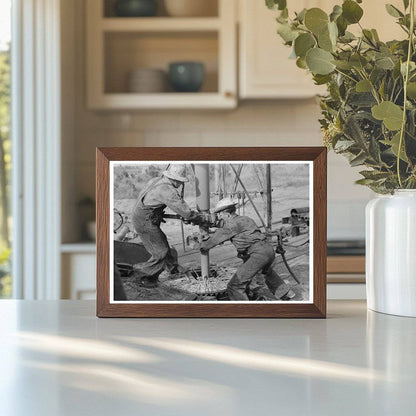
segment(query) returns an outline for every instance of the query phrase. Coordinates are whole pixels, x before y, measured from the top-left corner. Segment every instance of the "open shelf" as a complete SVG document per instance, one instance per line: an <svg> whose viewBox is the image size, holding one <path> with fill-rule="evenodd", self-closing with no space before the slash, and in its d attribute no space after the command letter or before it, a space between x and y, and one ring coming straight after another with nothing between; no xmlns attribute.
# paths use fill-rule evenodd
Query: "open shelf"
<svg viewBox="0 0 416 416"><path fill-rule="evenodd" d="M163 70L167 79L168 75L169 64L176 61L195 61L204 63L206 76L201 91L189 94L189 96L202 94L218 92L218 41L216 33L183 33L179 32L147 33L126 32L118 33L112 32L105 34L104 47L105 66L104 64L105 80L104 90L105 94L124 93L133 94L128 89L128 78L131 71L141 68L147 68ZM165 91L157 94L174 94L173 90L167 81Z"/></svg>
<svg viewBox="0 0 416 416"><path fill-rule="evenodd" d="M229 29L236 26L235 3L229 0L214 0L217 8L216 16L183 18L177 17L168 17L162 12L156 17L114 17L114 0L87 0L87 104L90 109L187 109L196 109L235 108L237 104L236 43L236 30ZM200 91L192 93L177 93L167 83L166 87L153 89L161 92L147 93L129 92L129 76L132 71L143 69L155 69L165 71L167 79L170 63L184 61L202 62L205 69L205 79ZM153 90L140 84L135 90L146 91Z"/></svg>

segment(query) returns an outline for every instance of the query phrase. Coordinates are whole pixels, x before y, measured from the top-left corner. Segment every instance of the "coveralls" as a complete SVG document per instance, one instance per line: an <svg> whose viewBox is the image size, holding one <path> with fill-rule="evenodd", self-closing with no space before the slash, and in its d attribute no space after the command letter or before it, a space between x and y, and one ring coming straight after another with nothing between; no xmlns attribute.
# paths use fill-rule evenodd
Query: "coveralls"
<svg viewBox="0 0 416 416"><path fill-rule="evenodd" d="M167 267L171 270L177 265L177 258L169 246L166 236L160 227L163 217L164 209L168 207L185 219L191 219L195 214L181 197L176 189L166 177L159 177L150 181L139 196L133 210L132 219L135 230L139 235L145 248L151 254L151 258L147 262L137 265L136 268L146 277L151 278L156 281L161 272Z"/></svg>
<svg viewBox="0 0 416 416"><path fill-rule="evenodd" d="M237 250L238 256L242 258L244 262L238 268L236 272L227 285L227 290L230 300L249 300L246 290L254 277L257 273L264 270L266 283L269 289L278 299L287 294L290 288L277 274L272 267L275 257L275 253L273 247L267 242L266 237L259 229L252 218L245 216L234 215L226 220L223 227L217 229L211 237L201 243L201 250L206 251L230 239Z"/></svg>

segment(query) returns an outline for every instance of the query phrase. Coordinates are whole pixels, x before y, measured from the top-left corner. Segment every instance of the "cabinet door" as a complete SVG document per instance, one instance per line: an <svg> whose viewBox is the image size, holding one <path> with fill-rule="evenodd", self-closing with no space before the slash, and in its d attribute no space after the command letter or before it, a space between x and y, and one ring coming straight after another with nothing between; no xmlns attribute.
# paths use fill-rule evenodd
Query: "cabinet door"
<svg viewBox="0 0 416 416"><path fill-rule="evenodd" d="M294 60L289 58L290 50L276 33L277 26L275 18L279 12L268 10L263 0L239 0L240 35L239 54L239 89L241 98L300 98L311 97L325 90L314 85L310 75L305 71L298 68ZM386 11L384 3L377 1L368 1L361 4L364 10L364 15L361 23L365 28L377 28L380 38L385 41L397 38L403 38L403 33L393 19ZM341 0L297 0L289 3L289 12L300 11L304 8L319 7L329 13L334 4L341 4ZM357 34L361 31L358 25L352 25L348 29ZM393 0L389 2L402 9L402 0Z"/></svg>
<svg viewBox="0 0 416 416"><path fill-rule="evenodd" d="M290 49L284 45L280 37L276 32L277 26L275 18L279 13L268 9L263 0L239 0L240 21L239 30L240 34L239 73L240 98L304 98L316 95L319 90L314 84L310 75L296 66L295 60L289 59ZM310 0L298 0L295 7L299 11L306 7L313 7ZM315 7L319 3L315 0Z"/></svg>

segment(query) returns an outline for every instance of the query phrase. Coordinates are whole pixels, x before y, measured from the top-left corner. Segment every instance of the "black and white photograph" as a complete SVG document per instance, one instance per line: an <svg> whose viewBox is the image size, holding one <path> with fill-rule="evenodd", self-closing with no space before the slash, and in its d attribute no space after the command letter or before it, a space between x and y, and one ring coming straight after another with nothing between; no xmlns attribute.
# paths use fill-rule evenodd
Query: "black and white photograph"
<svg viewBox="0 0 416 416"><path fill-rule="evenodd" d="M312 213L310 209L313 197L312 173L313 163L308 161L256 162L168 162L111 161L110 166L110 293L110 303L173 302L224 302L313 303Z"/></svg>

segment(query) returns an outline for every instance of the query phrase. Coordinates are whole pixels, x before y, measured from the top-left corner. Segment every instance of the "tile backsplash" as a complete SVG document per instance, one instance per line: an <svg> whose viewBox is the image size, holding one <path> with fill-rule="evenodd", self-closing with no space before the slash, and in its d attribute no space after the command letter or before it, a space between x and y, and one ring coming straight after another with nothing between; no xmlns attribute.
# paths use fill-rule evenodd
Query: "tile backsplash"
<svg viewBox="0 0 416 416"><path fill-rule="evenodd" d="M322 137L318 123L319 109L314 100L289 100L287 101L248 102L240 105L236 110L228 111L159 111L115 113L103 113L84 111L77 118L75 130L77 152L76 163L76 187L79 199L88 196L93 197L95 192L95 146L263 146L312 146L321 145ZM328 162L328 238L362 238L364 234L364 206L372 194L367 188L355 185L354 181L358 178L357 169L352 169L342 157L330 152Z"/></svg>

